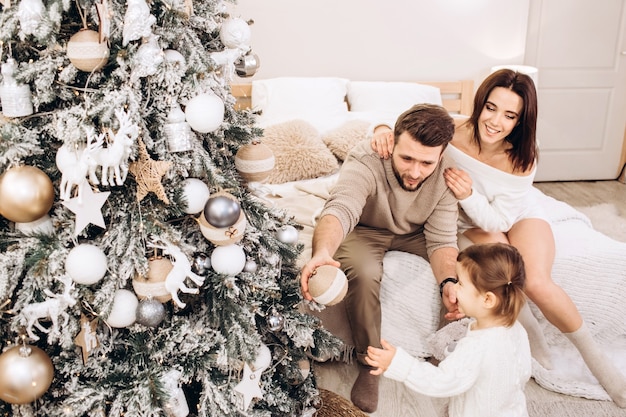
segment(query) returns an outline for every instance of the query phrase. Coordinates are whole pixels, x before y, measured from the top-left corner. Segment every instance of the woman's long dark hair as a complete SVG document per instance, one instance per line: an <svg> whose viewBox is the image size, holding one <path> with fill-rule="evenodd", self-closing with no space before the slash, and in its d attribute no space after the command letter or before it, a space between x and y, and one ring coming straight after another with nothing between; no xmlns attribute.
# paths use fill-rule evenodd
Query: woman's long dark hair
<svg viewBox="0 0 626 417"><path fill-rule="evenodd" d="M525 171L532 167L538 158L536 138L537 110L537 98L536 89L533 81L528 75L508 69L501 69L491 74L481 83L474 97L474 105L472 114L468 122L473 127L473 141L480 147L480 140L478 128L478 120L490 94L495 87L502 87L508 89L520 96L523 102L523 106L518 123L506 139L513 146L507 152L515 170Z"/></svg>

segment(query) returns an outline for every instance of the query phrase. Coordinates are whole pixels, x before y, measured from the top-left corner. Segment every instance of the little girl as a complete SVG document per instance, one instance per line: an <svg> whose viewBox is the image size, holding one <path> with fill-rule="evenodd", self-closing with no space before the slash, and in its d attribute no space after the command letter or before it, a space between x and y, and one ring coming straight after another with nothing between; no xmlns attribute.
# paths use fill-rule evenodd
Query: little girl
<svg viewBox="0 0 626 417"><path fill-rule="evenodd" d="M523 261L518 251L511 245L500 243L472 245L458 254L456 270L459 281L454 285L459 310L471 319L466 336L459 340L453 351L437 366L413 357L401 348L396 348L384 340L380 341L383 349L369 347L366 362L375 369L370 372L375 375L383 374L387 377L403 382L410 388L424 395L436 397L450 397L448 412L450 417L513 417L528 416L524 388L531 375L531 356L527 334L517 319L519 313L525 302L523 290L525 274Z"/></svg>

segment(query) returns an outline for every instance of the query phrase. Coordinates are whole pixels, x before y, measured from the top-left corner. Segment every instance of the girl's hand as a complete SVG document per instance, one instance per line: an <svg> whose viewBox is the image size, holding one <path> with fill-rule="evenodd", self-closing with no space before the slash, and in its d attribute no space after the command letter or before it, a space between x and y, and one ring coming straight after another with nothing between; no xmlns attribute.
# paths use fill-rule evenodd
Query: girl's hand
<svg viewBox="0 0 626 417"><path fill-rule="evenodd" d="M458 200L463 200L469 197L472 193L472 180L470 176L465 171L455 168L447 168L444 173L444 178L448 187L453 193Z"/></svg>
<svg viewBox="0 0 626 417"><path fill-rule="evenodd" d="M457 301L456 294L454 289L454 285L445 285L443 291L442 296L442 300L447 310L444 317L448 320L451 321L457 320L465 317L464 313L460 312Z"/></svg>
<svg viewBox="0 0 626 417"><path fill-rule="evenodd" d="M371 146L374 151L378 153L380 157L384 159L388 159L391 155L393 151L394 145L394 140L393 131L387 128L387 129L376 130L371 140Z"/></svg>
<svg viewBox="0 0 626 417"><path fill-rule="evenodd" d="M396 348L383 339L381 339L381 343L382 349L369 346L367 350L367 355L365 358L366 363L376 369L370 371L371 374L375 375L379 375L385 372L389 367L396 352Z"/></svg>

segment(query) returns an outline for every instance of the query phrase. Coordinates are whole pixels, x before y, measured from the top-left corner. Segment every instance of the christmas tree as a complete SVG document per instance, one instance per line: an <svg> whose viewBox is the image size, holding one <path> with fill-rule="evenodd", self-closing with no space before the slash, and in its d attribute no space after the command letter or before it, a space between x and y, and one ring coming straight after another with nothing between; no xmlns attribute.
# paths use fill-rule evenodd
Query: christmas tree
<svg viewBox="0 0 626 417"><path fill-rule="evenodd" d="M0 416L312 416L319 404L319 394L310 365L311 358L337 356L341 345L310 315L302 314L296 259L303 248L297 242L297 224L284 212L278 211L250 192L249 182L260 181L274 160L256 142L263 132L254 126L254 114L238 110L229 86L235 73L245 76L255 73L248 22L228 14L222 1L162 0L45 0L2 1L0 22L2 76L0 86L0 333L3 351L0 355ZM250 154L266 155L260 169L249 163Z"/></svg>

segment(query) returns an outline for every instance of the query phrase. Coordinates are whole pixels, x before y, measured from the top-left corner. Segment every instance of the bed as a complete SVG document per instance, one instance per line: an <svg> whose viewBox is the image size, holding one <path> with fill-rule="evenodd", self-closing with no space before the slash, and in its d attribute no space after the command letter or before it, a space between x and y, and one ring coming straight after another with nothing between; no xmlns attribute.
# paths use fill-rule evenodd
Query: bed
<svg viewBox="0 0 626 417"><path fill-rule="evenodd" d="M311 240L316 219L336 179L341 162L351 147L360 140L365 140L372 123L383 121L391 124L402 111L419 102L430 102L443 105L453 117L466 117L472 110L473 81L443 82L364 82L331 77L284 77L231 86L239 109L251 109L258 114L257 124L265 130L261 141L272 149L275 159L275 169L263 183L250 183L251 190L270 205L287 211L302 227L297 238L305 246L300 258L301 264L310 258ZM626 296L626 243L616 241L593 229L589 220L583 213L534 189L540 201L550 215L557 246L556 258L553 269L553 278L571 297L598 341L626 375L626 324L621 306ZM384 274L381 292L383 338L402 346L415 356L426 358L433 354L426 339L439 328L441 307L436 282L428 264L421 257L400 252L388 252L384 259ZM549 390L573 396L599 400L611 400L587 369L577 352L565 337L545 319L539 310L531 303L531 308L544 330L553 353L554 369L546 370L533 360L533 377L538 384ZM319 311L309 311L321 318L323 325L351 346L351 337L342 303Z"/></svg>

